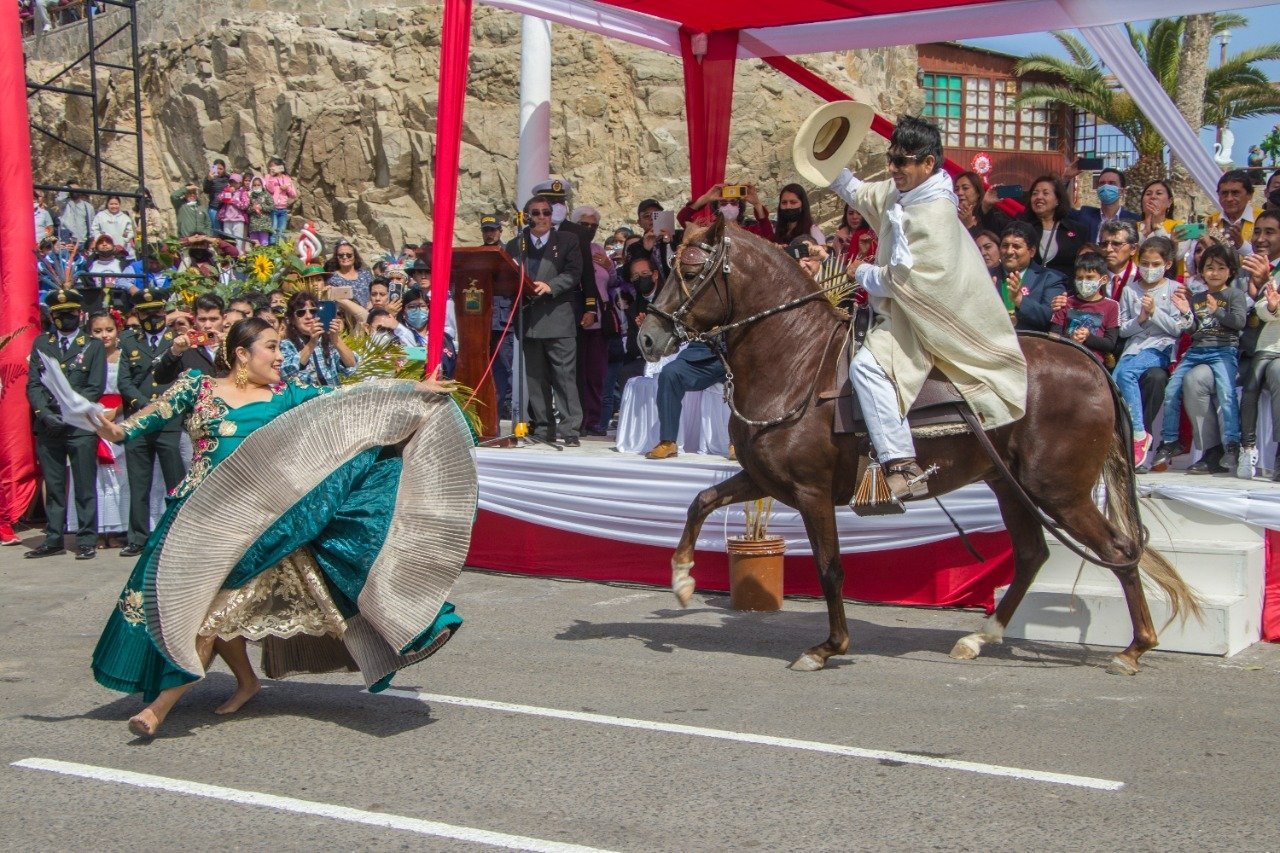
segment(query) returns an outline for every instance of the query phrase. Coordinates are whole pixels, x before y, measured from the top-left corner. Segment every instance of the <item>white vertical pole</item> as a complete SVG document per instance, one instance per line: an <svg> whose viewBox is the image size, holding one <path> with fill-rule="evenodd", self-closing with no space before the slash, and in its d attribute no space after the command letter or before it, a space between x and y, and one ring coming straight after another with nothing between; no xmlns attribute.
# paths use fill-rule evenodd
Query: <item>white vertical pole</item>
<svg viewBox="0 0 1280 853"><path fill-rule="evenodd" d="M551 67L551 26L549 21L525 14L522 19L518 171L517 176L517 204L521 209L532 193L532 188L549 177Z"/></svg>

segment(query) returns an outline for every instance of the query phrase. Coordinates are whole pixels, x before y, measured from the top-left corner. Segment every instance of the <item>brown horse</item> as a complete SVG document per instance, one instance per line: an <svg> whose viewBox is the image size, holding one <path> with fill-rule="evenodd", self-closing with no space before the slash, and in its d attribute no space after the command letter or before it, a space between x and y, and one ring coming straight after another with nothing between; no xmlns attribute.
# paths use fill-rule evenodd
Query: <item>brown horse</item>
<svg viewBox="0 0 1280 853"><path fill-rule="evenodd" d="M794 670L820 670L830 656L846 653L849 642L842 592L844 573L838 548L835 507L849 503L854 495L859 458L870 449L865 438L833 434L833 404L817 396L835 385L837 349L848 321L791 258L766 241L722 221L685 239L672 272L639 329L639 344L647 359L655 360L674 351L681 341L709 332L723 344L732 385L730 435L743 471L699 494L690 505L683 535L672 560L674 592L684 606L693 592L694 545L703 522L712 511L733 503L769 496L796 509L803 518L820 575L829 617L829 637L790 664ZM1199 614L1198 599L1163 556L1146 547L1137 505L1130 424L1114 386L1097 361L1076 345L1045 337L1020 338L1029 368L1025 417L986 434L1030 502L1025 501L971 434L917 439L919 464L939 466L928 482L931 497L983 480L994 492L1014 549L1015 575L1007 592L981 631L960 638L950 654L957 659L975 659L985 642L1001 642L1004 629L1048 554L1041 511L1119 577L1133 624L1132 644L1112 658L1107 671L1135 675L1141 655L1158 644L1139 573L1145 574L1169 598L1172 614ZM1094 502L1093 490L1101 478L1108 496L1105 515ZM780 424L758 425L787 414Z"/></svg>

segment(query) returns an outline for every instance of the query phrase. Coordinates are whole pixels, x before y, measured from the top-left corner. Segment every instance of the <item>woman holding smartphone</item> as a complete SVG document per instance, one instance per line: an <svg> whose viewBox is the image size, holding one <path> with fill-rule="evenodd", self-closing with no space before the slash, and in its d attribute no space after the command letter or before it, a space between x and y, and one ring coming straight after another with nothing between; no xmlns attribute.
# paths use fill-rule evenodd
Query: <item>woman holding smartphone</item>
<svg viewBox="0 0 1280 853"><path fill-rule="evenodd" d="M335 311L322 317L322 307L326 306L311 293L302 290L289 299L286 311L286 334L280 342L280 351L283 361L280 374L287 380L295 379L300 383L321 386L338 386L342 377L353 375L359 360L342 337L343 320L336 316L336 304L328 303Z"/></svg>

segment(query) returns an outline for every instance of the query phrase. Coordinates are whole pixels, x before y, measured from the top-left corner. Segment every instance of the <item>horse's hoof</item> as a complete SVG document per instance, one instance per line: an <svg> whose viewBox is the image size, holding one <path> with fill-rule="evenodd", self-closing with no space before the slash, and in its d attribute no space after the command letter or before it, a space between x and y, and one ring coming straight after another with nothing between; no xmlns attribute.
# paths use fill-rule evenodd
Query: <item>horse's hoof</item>
<svg viewBox="0 0 1280 853"><path fill-rule="evenodd" d="M950 653L951 658L959 660L973 660L979 657L981 649L981 642L973 635L967 635L956 642Z"/></svg>
<svg viewBox="0 0 1280 853"><path fill-rule="evenodd" d="M1112 658L1107 665L1106 670L1109 674L1120 675L1133 676L1138 673L1138 667L1127 660L1117 655Z"/></svg>
<svg viewBox="0 0 1280 853"><path fill-rule="evenodd" d="M824 668L825 663L815 655L805 653L788 666L793 671L809 672L818 671Z"/></svg>
<svg viewBox="0 0 1280 853"><path fill-rule="evenodd" d="M695 590L695 581L690 577L685 577L678 581L674 582L672 588L679 604L682 608L686 608Z"/></svg>

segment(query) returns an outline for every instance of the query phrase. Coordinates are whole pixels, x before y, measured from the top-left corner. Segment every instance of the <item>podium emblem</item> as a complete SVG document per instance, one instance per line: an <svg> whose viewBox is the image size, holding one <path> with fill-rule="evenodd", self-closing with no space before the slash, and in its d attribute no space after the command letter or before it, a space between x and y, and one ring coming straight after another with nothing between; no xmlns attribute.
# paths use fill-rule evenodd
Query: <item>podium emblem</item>
<svg viewBox="0 0 1280 853"><path fill-rule="evenodd" d="M463 302L463 310L465 314L477 315L483 313L484 299L484 292L478 285L478 281L473 278L463 292L464 297Z"/></svg>

